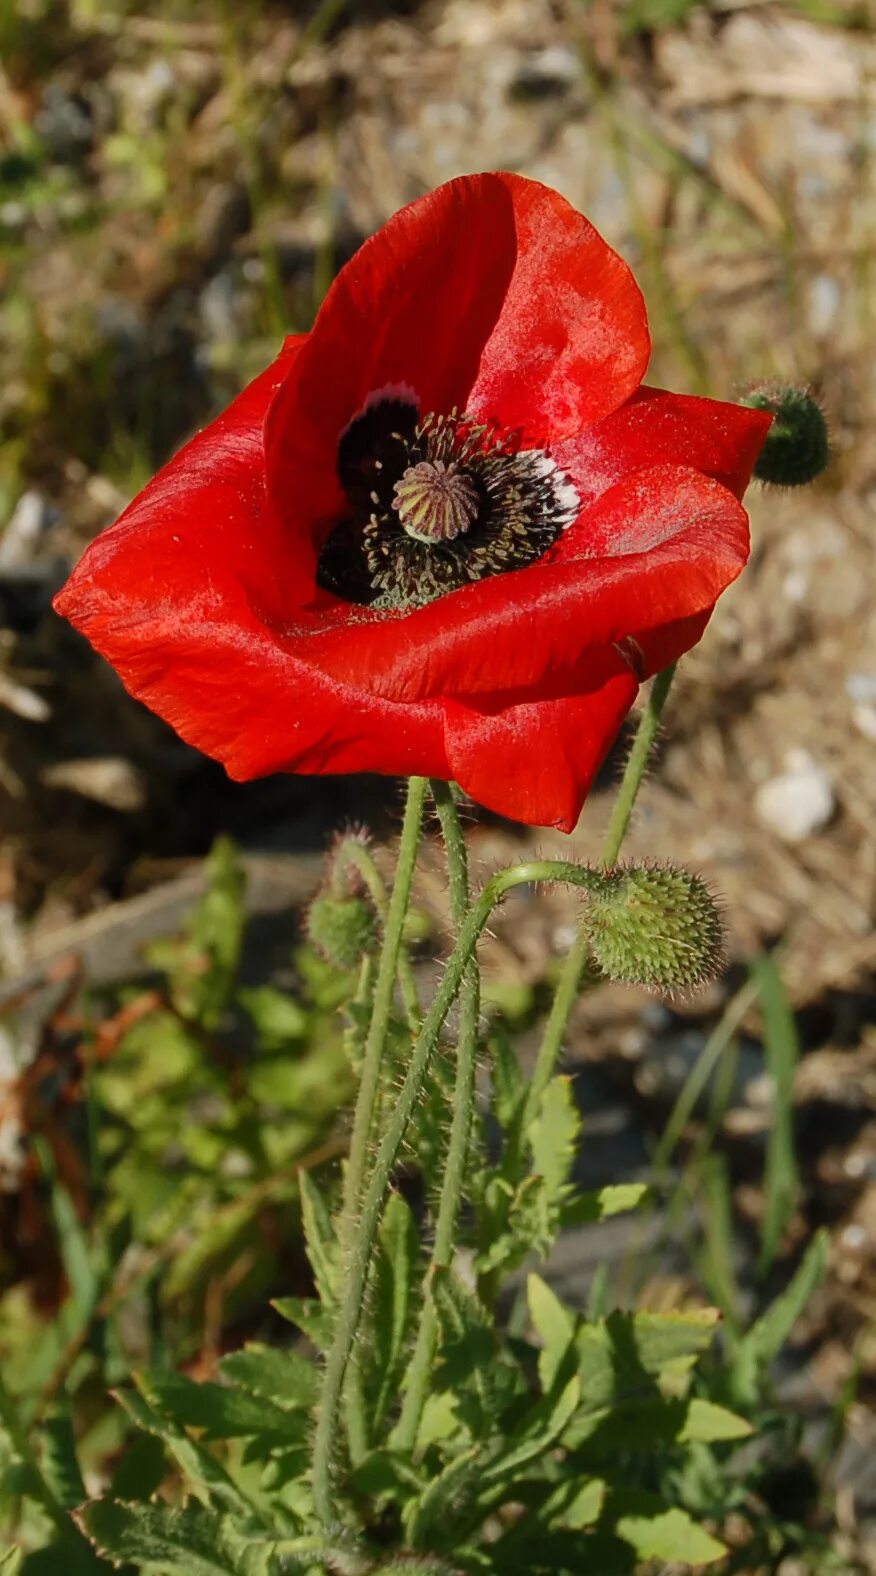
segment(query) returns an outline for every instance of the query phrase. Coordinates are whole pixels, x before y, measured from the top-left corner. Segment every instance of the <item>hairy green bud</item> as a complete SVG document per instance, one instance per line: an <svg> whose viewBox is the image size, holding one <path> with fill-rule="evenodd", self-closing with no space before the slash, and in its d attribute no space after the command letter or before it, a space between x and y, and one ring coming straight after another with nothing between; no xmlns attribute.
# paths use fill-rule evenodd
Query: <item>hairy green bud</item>
<svg viewBox="0 0 876 1576"><path fill-rule="evenodd" d="M611 870L588 897L586 922L593 959L603 974L614 981L636 984L668 993L696 988L717 976L723 956L723 932L718 906L703 880L680 867L655 865L631 866Z"/></svg>
<svg viewBox="0 0 876 1576"><path fill-rule="evenodd" d="M353 968L364 954L376 947L377 925L374 913L367 901L357 896L339 898L320 892L310 906L307 917L307 933L310 941L326 961L342 968Z"/></svg>
<svg viewBox="0 0 876 1576"><path fill-rule="evenodd" d="M755 477L764 482L786 487L794 487L811 482L826 468L829 460L829 443L827 425L821 407L808 390L780 385L766 385L752 391L742 403L751 408L772 412L774 419L754 468Z"/></svg>

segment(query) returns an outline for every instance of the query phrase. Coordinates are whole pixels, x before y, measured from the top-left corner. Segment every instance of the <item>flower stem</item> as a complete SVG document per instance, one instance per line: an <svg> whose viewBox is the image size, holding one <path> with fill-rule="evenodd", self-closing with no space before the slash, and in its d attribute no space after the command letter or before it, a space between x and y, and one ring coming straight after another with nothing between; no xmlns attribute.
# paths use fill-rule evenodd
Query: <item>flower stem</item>
<svg viewBox="0 0 876 1576"><path fill-rule="evenodd" d="M604 869L611 869L615 864L625 836L659 728L661 717L678 664L672 664L655 677L625 769L601 852L601 864ZM571 1013L580 990L588 958L589 944L586 926L581 925L565 960L556 989L528 1091L522 1131L534 1115L539 1101L553 1074Z"/></svg>
<svg viewBox="0 0 876 1576"><path fill-rule="evenodd" d="M534 861L499 872L488 884L468 911L438 990L412 1050L408 1069L383 1137L362 1202L347 1269L344 1300L340 1308L326 1364L315 1435L312 1474L314 1504L318 1516L326 1525L333 1520L332 1462L340 1403L350 1354L360 1322L368 1273L373 1257L376 1234L384 1199L404 1136L420 1094L445 1017L456 996L481 933L495 905L506 892L519 885L543 881L567 881L576 886L591 887L600 879L590 869L564 861Z"/></svg>
<svg viewBox="0 0 876 1576"><path fill-rule="evenodd" d="M391 1013L403 930L417 855L427 783L425 778L411 777L409 785L395 880L386 916L381 953L378 962L370 1023L364 1049L361 1075L346 1173L341 1236L345 1246L349 1245L355 1225L364 1179L375 1104L379 1086L382 1056Z"/></svg>
<svg viewBox="0 0 876 1576"><path fill-rule="evenodd" d="M436 1314L428 1289L431 1272L450 1265L463 1190L474 1100L480 1002L480 978L474 952L467 965L460 996L459 1037L451 1130L439 1203L432 1256L424 1290L424 1300L414 1350L407 1372L403 1408L391 1442L398 1449L409 1451L414 1448L427 1391L437 1335ZM466 844L458 812L449 786L434 781L432 788L446 848L452 917L458 932L462 928L470 907Z"/></svg>
<svg viewBox="0 0 876 1576"><path fill-rule="evenodd" d="M674 663L656 675L643 711L617 796L602 850L601 860L604 868L611 869L616 862L625 836L659 728L662 714L678 664Z"/></svg>

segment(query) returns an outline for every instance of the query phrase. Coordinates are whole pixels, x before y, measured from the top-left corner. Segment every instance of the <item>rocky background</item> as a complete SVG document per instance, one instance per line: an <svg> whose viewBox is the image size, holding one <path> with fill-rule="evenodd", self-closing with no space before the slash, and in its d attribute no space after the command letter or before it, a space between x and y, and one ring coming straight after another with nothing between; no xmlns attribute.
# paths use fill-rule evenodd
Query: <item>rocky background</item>
<svg viewBox="0 0 876 1576"><path fill-rule="evenodd" d="M268 360L284 332L306 329L335 270L397 206L456 173L507 166L557 186L634 265L648 301L656 347L649 380L725 398L771 376L809 383L825 402L835 454L827 475L802 495L752 489L753 561L680 671L658 764L643 796L629 852L688 860L724 893L732 936L732 970L706 1000L672 1008L602 989L582 1001L569 1049L592 1120L584 1161L598 1178L641 1175L684 1080L714 1032L736 1047L736 1075L717 1124L732 1172L741 1253L764 1208L758 1175L778 1096L763 1057L763 1015L745 970L775 948L802 1049L793 1074L799 1189L785 1248L791 1262L819 1222L831 1227L831 1275L802 1326L805 1403L829 1402L855 1374L847 1516L850 1540L876 1497L869 1404L876 1389L876 936L876 616L874 610L876 41L864 1L640 0L339 0L269 5L258 0L22 0L0 9L0 947L8 1002L71 952L102 978L130 967L144 936L173 925L215 833L230 830L252 854L282 854L294 903L332 826L352 816L392 830L397 797L380 782L282 780L237 788L137 706L48 606L70 563L167 456ZM550 952L568 942L572 912L554 896L508 909L488 952L494 994L541 989ZM484 865L528 840L551 852L566 840L536 836L473 817L472 846ZM615 760L571 842L584 855L599 847ZM15 1088L17 1052L0 1048L0 1080ZM426 873L422 901L440 911L440 884ZM14 1186L15 1134L0 1144Z"/></svg>

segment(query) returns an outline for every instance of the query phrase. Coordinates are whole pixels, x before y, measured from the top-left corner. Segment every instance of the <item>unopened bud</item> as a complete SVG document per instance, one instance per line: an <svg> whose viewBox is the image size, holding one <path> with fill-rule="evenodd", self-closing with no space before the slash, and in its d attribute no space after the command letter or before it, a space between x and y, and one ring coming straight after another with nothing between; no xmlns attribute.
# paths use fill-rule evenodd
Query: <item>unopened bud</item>
<svg viewBox="0 0 876 1576"><path fill-rule="evenodd" d="M718 906L705 883L690 872L675 866L628 866L609 871L588 898L587 919L592 957L603 974L614 981L639 985L669 993L701 986L716 976L723 957L723 933Z"/></svg>
<svg viewBox="0 0 876 1576"><path fill-rule="evenodd" d="M756 479L779 486L794 487L811 482L826 468L829 458L829 442L826 420L818 403L808 390L780 385L765 385L750 392L743 402L747 407L772 412L774 419L753 469Z"/></svg>
<svg viewBox="0 0 876 1576"><path fill-rule="evenodd" d="M336 898L320 892L313 901L307 914L307 931L310 942L327 961L341 968L353 968L364 954L375 947L377 936L376 918L368 902L360 897Z"/></svg>

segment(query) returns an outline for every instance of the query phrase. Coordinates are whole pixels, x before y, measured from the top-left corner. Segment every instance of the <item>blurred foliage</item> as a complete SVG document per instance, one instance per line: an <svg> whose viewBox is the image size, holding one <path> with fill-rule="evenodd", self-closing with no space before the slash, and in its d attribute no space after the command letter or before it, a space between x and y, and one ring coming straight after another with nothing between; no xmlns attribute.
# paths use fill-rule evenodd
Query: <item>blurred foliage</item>
<svg viewBox="0 0 876 1576"><path fill-rule="evenodd" d="M337 1148L329 1137L336 1113L352 1089L337 1006L351 994L355 981L301 947L294 960L299 984L293 996L268 984L244 985L239 974L244 922L244 873L232 845L222 840L209 861L207 890L182 935L150 948L154 984L117 991L91 1006L64 1048L68 1078L60 1090L57 1023L27 1071L29 1130L18 1206L20 1234L33 1245L23 1264L12 1257L4 1266L5 1291L0 1299L0 1363L12 1396L26 1418L44 1416L61 1393L72 1399L84 1440L84 1460L102 1459L119 1431L107 1414L106 1388L128 1374L133 1363L196 1360L222 1343L227 1327L248 1316L273 1287L296 1280L298 1170Z"/></svg>
<svg viewBox="0 0 876 1576"><path fill-rule="evenodd" d="M813 1576L851 1569L834 1550L817 1468L797 1420L777 1399L773 1368L826 1269L826 1242L820 1235L777 1295L736 1288L731 1265L707 1281L720 1302L746 1296L751 1311L744 1328L694 1299L670 1314L647 1306L582 1316L534 1272L521 1284L518 1266L549 1254L562 1228L601 1221L649 1203L647 1187L629 1184L581 1194L570 1181L582 1125L567 1077L557 1077L530 1111L527 1082L502 1024L489 1030L490 1091L471 1150L466 1272L443 1270L429 1282L440 1333L431 1384L412 1452L393 1433L401 1383L424 1298L422 1233L429 1227L401 1192L392 1194L382 1224L364 1330L357 1346L355 1395L343 1419L351 1467L338 1484L344 1525L320 1533L313 1519L307 1463L320 1368L285 1340L252 1342L209 1363L209 1378L178 1371L168 1345L155 1342L127 1383L118 1343L89 1354L91 1386L71 1372L65 1394L40 1410L0 1389L3 1505L23 1555L20 1576L60 1570L91 1576L119 1565L156 1576L278 1576L283 1572L417 1572L544 1576L580 1570L582 1559L606 1575L650 1571L653 1563L773 1573L792 1556ZM153 1121L130 1125L130 1113L177 1087L174 1120L181 1135L193 1115L177 1088L190 1077L192 1032L220 1032L241 998L234 971L240 943L240 875L228 846L214 854L211 887L182 941L165 953L165 1015L142 1017L127 1053L127 1091L107 1125L132 1139L154 1194L162 1192L141 1137ZM337 1234L335 1172L299 1177L311 1296L280 1298L276 1312L324 1352L345 1287ZM275 991L244 993L245 1009L258 1024L260 1055L303 1069L302 1038L325 1031L325 1007L341 995L340 977L313 971L300 1003ZM93 1305L100 1273L91 1238L80 1230L56 1186L57 1224L65 1233L70 1296ZM212 1119L193 1142L190 1171L224 1193ZM418 1124L423 1133L446 1128L446 1098L440 1078L432 1080ZM440 1181L444 1147L416 1141L426 1193ZM81 1510L85 1479L96 1467L106 1492ZM101 1406L106 1379L122 1384L114 1413ZM247 1143L227 1101L226 1128L242 1151ZM149 1077L141 1046L151 1044L161 1071ZM114 1148L109 1147L107 1186L112 1189Z"/></svg>

